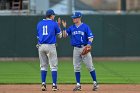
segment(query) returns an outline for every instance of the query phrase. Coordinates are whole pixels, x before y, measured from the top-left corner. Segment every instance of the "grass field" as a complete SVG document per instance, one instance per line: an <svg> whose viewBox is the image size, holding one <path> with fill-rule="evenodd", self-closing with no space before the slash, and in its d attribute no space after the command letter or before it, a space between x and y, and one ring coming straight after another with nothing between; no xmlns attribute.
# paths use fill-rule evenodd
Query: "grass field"
<svg viewBox="0 0 140 93"><path fill-rule="evenodd" d="M120 83L129 84L140 84L140 61L127 61L129 62L121 61L94 61L95 69L96 67L97 78L99 83L105 83L122 84ZM40 74L39 61L27 62L26 60L25 62L19 61L16 61L12 62L0 62L0 84L7 84L28 83L39 83L41 82L40 78ZM75 83L75 79L73 69L73 65L71 61L61 61L59 62L58 77L58 83ZM85 66L86 65L82 65L81 78L81 83L92 83L92 80L88 71ZM47 81L47 83L51 83L52 82L51 77L51 72L52 71L48 70Z"/></svg>

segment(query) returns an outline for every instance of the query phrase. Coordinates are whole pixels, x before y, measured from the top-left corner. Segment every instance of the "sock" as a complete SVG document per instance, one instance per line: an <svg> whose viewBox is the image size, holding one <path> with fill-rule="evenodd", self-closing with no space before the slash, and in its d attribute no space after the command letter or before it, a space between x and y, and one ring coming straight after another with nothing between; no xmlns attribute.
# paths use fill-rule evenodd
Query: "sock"
<svg viewBox="0 0 140 93"><path fill-rule="evenodd" d="M80 85L80 72L75 72L75 75L77 83L78 84Z"/></svg>
<svg viewBox="0 0 140 93"><path fill-rule="evenodd" d="M52 75L53 85L56 85L57 81L57 71L52 71Z"/></svg>
<svg viewBox="0 0 140 93"><path fill-rule="evenodd" d="M95 80L97 82L96 78L96 74L95 70L91 71L90 73L93 80L94 82Z"/></svg>
<svg viewBox="0 0 140 93"><path fill-rule="evenodd" d="M46 79L47 71L43 70L41 70L41 74L42 84L45 84L46 83Z"/></svg>

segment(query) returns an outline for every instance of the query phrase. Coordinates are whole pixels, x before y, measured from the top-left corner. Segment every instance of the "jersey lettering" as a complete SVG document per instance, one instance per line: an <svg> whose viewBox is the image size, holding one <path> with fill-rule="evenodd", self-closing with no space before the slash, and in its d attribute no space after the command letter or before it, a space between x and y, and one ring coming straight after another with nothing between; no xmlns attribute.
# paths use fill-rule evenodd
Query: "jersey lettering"
<svg viewBox="0 0 140 93"><path fill-rule="evenodd" d="M43 35L48 35L48 31L47 33L48 29L47 31L47 25L45 26L43 26Z"/></svg>
<svg viewBox="0 0 140 93"><path fill-rule="evenodd" d="M83 42L82 36L81 38L81 42Z"/></svg>
<svg viewBox="0 0 140 93"><path fill-rule="evenodd" d="M81 34L79 35L84 35L84 32L80 31L76 31L72 32L72 35Z"/></svg>

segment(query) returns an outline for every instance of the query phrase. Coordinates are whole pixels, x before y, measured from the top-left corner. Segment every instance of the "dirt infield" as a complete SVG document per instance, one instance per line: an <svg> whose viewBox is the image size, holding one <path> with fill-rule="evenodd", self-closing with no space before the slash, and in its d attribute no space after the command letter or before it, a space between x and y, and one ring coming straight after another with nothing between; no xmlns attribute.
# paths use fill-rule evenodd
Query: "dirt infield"
<svg viewBox="0 0 140 93"><path fill-rule="evenodd" d="M64 84L60 84L62 85L58 85L59 90L57 91L52 91L51 89L51 85L47 85L47 91L42 92L40 88L40 85L0 85L0 93L76 93L71 90L74 88L74 85ZM78 93L140 93L140 85L132 84L101 84L98 91L92 91L92 85L88 84L83 84L82 87L82 91L75 92Z"/></svg>

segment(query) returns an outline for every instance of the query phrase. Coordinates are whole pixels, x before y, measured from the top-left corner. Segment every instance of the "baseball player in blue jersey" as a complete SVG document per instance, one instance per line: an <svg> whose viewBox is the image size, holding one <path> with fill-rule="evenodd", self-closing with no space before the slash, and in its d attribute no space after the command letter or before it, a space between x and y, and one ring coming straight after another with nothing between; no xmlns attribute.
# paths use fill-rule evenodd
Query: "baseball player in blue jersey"
<svg viewBox="0 0 140 93"><path fill-rule="evenodd" d="M60 39L62 36L62 32L61 34L60 28L57 22L53 21L55 17L55 15L54 11L50 9L46 13L46 19L41 20L37 25L37 30L38 46L39 57L40 63L41 74L42 84L42 88L41 86L42 91L45 91L46 89L46 79L48 67L49 64L50 66L50 67L52 74L52 82L53 80L52 90L55 91L57 90L57 73L58 63L56 47L55 45L56 41L56 36L57 34ZM60 22L60 19L59 20Z"/></svg>
<svg viewBox="0 0 140 93"><path fill-rule="evenodd" d="M88 49L91 49L91 46L94 36L92 33L92 32L88 25L82 22L81 21L82 14L79 12L75 12L72 17L72 18L74 25L71 25L67 30L66 27L66 23L63 19L62 22L62 24L64 28L63 35L63 37L70 36L71 45L74 47L73 54L73 61L75 76L77 84L73 90L74 91L81 91L80 76L81 64L82 60L84 64L85 64L89 71L93 80L93 91L97 90L98 86L97 82L96 77L95 69L92 62L92 57L90 52L88 51L87 53L83 53L85 50L85 48L87 52Z"/></svg>

